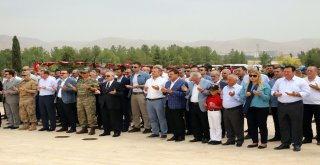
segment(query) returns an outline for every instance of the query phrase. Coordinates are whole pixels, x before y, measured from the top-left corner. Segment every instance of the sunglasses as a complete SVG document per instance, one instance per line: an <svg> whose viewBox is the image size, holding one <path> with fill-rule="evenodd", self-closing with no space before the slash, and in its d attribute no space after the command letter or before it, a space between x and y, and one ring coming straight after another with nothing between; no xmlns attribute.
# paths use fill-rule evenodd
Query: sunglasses
<svg viewBox="0 0 320 165"><path fill-rule="evenodd" d="M5 76L10 74L4 74Z"/></svg>
<svg viewBox="0 0 320 165"><path fill-rule="evenodd" d="M111 75L106 75L106 77L111 77Z"/></svg>
<svg viewBox="0 0 320 165"><path fill-rule="evenodd" d="M206 71L204 69L200 69L199 71Z"/></svg>
<svg viewBox="0 0 320 165"><path fill-rule="evenodd" d="M60 73L60 75L63 75L68 73Z"/></svg>
<svg viewBox="0 0 320 165"><path fill-rule="evenodd" d="M22 75L23 77L28 75Z"/></svg>
<svg viewBox="0 0 320 165"><path fill-rule="evenodd" d="M255 75L249 75L249 77L255 77L255 78L259 76Z"/></svg>
<svg viewBox="0 0 320 165"><path fill-rule="evenodd" d="M132 68L139 68L136 66L132 66Z"/></svg>

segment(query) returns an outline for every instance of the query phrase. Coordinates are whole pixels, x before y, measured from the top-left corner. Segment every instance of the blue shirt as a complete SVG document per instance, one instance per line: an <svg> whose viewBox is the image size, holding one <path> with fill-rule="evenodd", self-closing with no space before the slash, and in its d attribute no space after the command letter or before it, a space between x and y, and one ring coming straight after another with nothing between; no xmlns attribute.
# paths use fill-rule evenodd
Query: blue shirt
<svg viewBox="0 0 320 165"><path fill-rule="evenodd" d="M263 82L263 83L262 87L258 87L256 91L257 91L261 92L261 96L254 95L254 96L251 103L250 107L254 107L261 108L269 107L269 103L271 94L271 89L269 85L269 84ZM241 99L245 101L247 97L245 95L247 91L248 83L247 83L242 87L240 95Z"/></svg>
<svg viewBox="0 0 320 165"><path fill-rule="evenodd" d="M271 95L271 101L270 106L273 107L277 107L278 105L278 101L277 97ZM271 88L273 87L277 79L273 79L271 80L270 80L268 84L269 84Z"/></svg>

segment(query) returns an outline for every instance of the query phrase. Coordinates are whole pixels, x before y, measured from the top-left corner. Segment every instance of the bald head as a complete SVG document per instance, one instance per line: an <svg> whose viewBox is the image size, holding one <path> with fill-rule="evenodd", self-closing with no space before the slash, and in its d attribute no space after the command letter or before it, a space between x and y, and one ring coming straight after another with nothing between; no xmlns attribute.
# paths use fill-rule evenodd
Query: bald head
<svg viewBox="0 0 320 165"><path fill-rule="evenodd" d="M307 75L309 79L314 79L317 75L317 71L318 71L317 67L313 66L309 66L307 69Z"/></svg>
<svg viewBox="0 0 320 165"><path fill-rule="evenodd" d="M227 82L229 86L231 86L235 85L238 81L238 79L239 79L237 75L233 74L231 74L227 76Z"/></svg>

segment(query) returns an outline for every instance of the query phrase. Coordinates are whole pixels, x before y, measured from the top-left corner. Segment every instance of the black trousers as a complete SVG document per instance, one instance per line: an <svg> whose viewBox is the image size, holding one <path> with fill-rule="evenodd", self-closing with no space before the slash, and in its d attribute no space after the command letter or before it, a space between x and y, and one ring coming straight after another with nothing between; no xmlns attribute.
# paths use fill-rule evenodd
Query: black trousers
<svg viewBox="0 0 320 165"><path fill-rule="evenodd" d="M269 109L268 107L264 108L250 107L246 116L247 117L248 129L249 132L248 132L253 142L254 143L258 143L258 128L260 131L261 139L261 143L267 143L268 132L267 125L267 116L268 118Z"/></svg>
<svg viewBox="0 0 320 165"><path fill-rule="evenodd" d="M173 129L172 126L173 128L173 124L172 121L173 123L173 118L171 113L168 107L167 103L166 101L165 116L167 120L167 125L168 129L167 133L173 133Z"/></svg>
<svg viewBox="0 0 320 165"><path fill-rule="evenodd" d="M102 126L102 118L101 115L102 117L101 113L101 109L99 101L99 95L95 95L96 101L96 110L97 124L99 128Z"/></svg>
<svg viewBox="0 0 320 165"><path fill-rule="evenodd" d="M174 136L176 139L180 137L183 138L185 138L185 128L184 117L184 113L185 109L168 109L169 114L170 118L166 118L169 119L166 121L170 121L171 125L172 133L173 131Z"/></svg>
<svg viewBox="0 0 320 165"><path fill-rule="evenodd" d="M201 111L198 103L190 103L190 112L189 110L190 115L192 130L193 134L195 139L202 139L204 138L209 139L210 137L209 130L209 126L207 112L203 112Z"/></svg>
<svg viewBox="0 0 320 165"><path fill-rule="evenodd" d="M57 107L58 111L60 114L60 119L62 127L62 128L66 128L66 130L69 126L73 129L76 129L76 118L77 118L76 114L75 103L68 103L70 104L63 103L62 99L58 98L57 99Z"/></svg>
<svg viewBox="0 0 320 165"><path fill-rule="evenodd" d="M278 138L280 139L281 137L279 122L278 115L278 107L271 107L271 110L274 123L275 132L275 136L273 137Z"/></svg>
<svg viewBox="0 0 320 165"><path fill-rule="evenodd" d="M304 104L304 108L303 123L303 136L304 136L306 140L308 140L312 141L313 137L312 124L313 115L314 116L316 124L317 141L320 142L320 109L320 105L318 105Z"/></svg>
<svg viewBox="0 0 320 165"><path fill-rule="evenodd" d="M122 105L121 103L122 107L121 105L123 119L122 122L122 128L124 129L128 129L132 120L131 109L130 99L126 98L123 98L122 101Z"/></svg>
<svg viewBox="0 0 320 165"><path fill-rule="evenodd" d="M237 141L238 143L243 143L244 139L244 116L242 112L241 111L242 106L240 106L236 107L227 109L224 109L224 123L227 135L228 141L233 142L233 141ZM236 139L237 137L237 140Z"/></svg>
<svg viewBox="0 0 320 165"><path fill-rule="evenodd" d="M36 104L35 102L36 106L36 117L38 121L41 119L41 115L39 101L39 91L36 96Z"/></svg>
<svg viewBox="0 0 320 165"><path fill-rule="evenodd" d="M39 96L39 106L41 114L42 124L43 124L43 128L50 129L48 128L55 129L56 127L56 112L54 106L54 95L50 95L46 96ZM50 126L49 124L50 122Z"/></svg>
<svg viewBox="0 0 320 165"><path fill-rule="evenodd" d="M192 133L192 129L191 122L190 112L185 109L184 113L185 113L184 117L186 128L187 131L191 133Z"/></svg>
<svg viewBox="0 0 320 165"><path fill-rule="evenodd" d="M288 103L278 103L278 115L280 128L281 136L281 140L282 144L289 145L292 143L296 145L301 145L302 141L303 131L303 105L302 101L296 101L298 102Z"/></svg>
<svg viewBox="0 0 320 165"><path fill-rule="evenodd" d="M105 106L101 108L102 119L104 132L109 132L113 131L119 133L121 132L122 128L122 113L121 109L109 109Z"/></svg>
<svg viewBox="0 0 320 165"><path fill-rule="evenodd" d="M223 111L224 113L223 109L225 108L222 108L221 113L221 126L222 132L222 136L223 138L226 134L226 132L224 122L224 117L223 119L224 114Z"/></svg>

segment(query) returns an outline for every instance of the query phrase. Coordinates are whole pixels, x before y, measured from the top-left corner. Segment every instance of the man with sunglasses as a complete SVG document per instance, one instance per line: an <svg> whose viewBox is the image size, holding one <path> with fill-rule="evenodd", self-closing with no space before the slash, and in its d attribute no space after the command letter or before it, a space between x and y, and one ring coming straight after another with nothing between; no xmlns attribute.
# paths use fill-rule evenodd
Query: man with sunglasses
<svg viewBox="0 0 320 165"><path fill-rule="evenodd" d="M31 78L31 74L29 71L25 71L22 73L23 79L24 80L20 83L19 88L19 95L20 97L19 104L20 118L23 123L23 126L18 130L25 130L29 129L29 131L37 130L36 129L37 121L35 109L35 96L37 92L37 81L36 81Z"/></svg>
<svg viewBox="0 0 320 165"><path fill-rule="evenodd" d="M230 69L225 68L225 70L224 68L221 72L222 76L222 81L227 82L227 78L229 74L230 76L231 72Z"/></svg>
<svg viewBox="0 0 320 165"><path fill-rule="evenodd" d="M146 82L150 77L150 75L145 73L141 71L141 63L139 62L135 62L132 64L132 68L134 72L130 78L130 85L126 85L127 88L130 89L129 96L131 96L131 106L133 121L133 128L128 132L140 132L140 117L142 114L142 118L144 123L144 127L145 129L143 133L151 133L151 126L149 121L148 114L146 107L145 95L144 94L143 89Z"/></svg>
<svg viewBox="0 0 320 165"><path fill-rule="evenodd" d="M122 127L122 119L123 119L121 107L122 102L123 88L122 88L120 83L115 80L115 75L113 71L107 71L105 74L105 82L101 84L100 85L101 92L100 99L101 112L102 116L103 126L104 132L98 136L105 136L110 135L111 130L112 131L114 132L113 137L119 137L121 133Z"/></svg>
<svg viewBox="0 0 320 165"><path fill-rule="evenodd" d="M23 66L22 69L23 71L27 71L30 72L30 78L36 81L37 83L39 80L39 78L35 75L31 73L31 70L29 66Z"/></svg>
<svg viewBox="0 0 320 165"><path fill-rule="evenodd" d="M67 133L71 133L76 132L76 111L75 106L76 98L75 94L76 90L76 84L77 84L75 80L69 77L69 73L66 69L62 69L60 73L60 79L57 84L57 110L59 111L62 129L57 130L57 132L61 132L66 131ZM69 125L71 128L68 130Z"/></svg>
<svg viewBox="0 0 320 165"><path fill-rule="evenodd" d="M202 66L200 67L199 68L199 73L201 74L202 78L206 79L207 80L212 81L211 77L209 76L211 75L208 75L209 70L208 67Z"/></svg>
<svg viewBox="0 0 320 165"><path fill-rule="evenodd" d="M3 91L0 91L0 94L3 94L4 96L4 106L9 123L9 126L3 128L7 129L9 128L12 129L16 129L18 128L20 123L19 110L19 99L18 88L17 88L20 83L21 82L14 77L15 72L12 70L5 70L4 75L6 79L3 85Z"/></svg>

